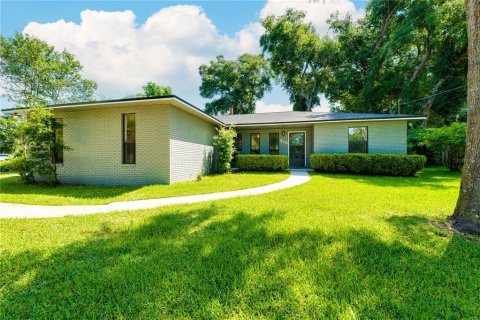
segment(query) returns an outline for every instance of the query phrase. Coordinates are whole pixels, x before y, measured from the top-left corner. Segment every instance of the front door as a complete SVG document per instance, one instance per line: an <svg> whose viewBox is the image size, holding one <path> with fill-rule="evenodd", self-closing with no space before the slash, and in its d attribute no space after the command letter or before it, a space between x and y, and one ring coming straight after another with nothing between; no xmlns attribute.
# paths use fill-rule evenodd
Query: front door
<svg viewBox="0 0 480 320"><path fill-rule="evenodd" d="M305 167L305 132L289 132L289 167Z"/></svg>

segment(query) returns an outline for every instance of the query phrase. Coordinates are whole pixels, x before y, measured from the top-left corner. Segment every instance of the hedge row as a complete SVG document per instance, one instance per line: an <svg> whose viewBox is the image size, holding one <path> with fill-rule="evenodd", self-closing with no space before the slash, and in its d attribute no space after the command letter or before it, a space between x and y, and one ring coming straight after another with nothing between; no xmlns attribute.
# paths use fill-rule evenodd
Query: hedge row
<svg viewBox="0 0 480 320"><path fill-rule="evenodd" d="M288 157L285 155L237 155L236 165L240 171L280 171L288 169Z"/></svg>
<svg viewBox="0 0 480 320"><path fill-rule="evenodd" d="M312 154L310 157L311 168L318 172L339 173L356 173L370 175L407 176L411 176L424 167L426 162L425 156L419 155L378 154L348 153L346 154Z"/></svg>

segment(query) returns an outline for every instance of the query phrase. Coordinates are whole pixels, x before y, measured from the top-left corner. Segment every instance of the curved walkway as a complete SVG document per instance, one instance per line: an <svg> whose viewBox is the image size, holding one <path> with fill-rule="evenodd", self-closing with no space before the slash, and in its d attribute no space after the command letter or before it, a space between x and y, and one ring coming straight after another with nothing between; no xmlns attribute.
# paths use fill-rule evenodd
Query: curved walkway
<svg viewBox="0 0 480 320"><path fill-rule="evenodd" d="M176 197L153 199L118 202L114 202L103 205L86 205L54 206L32 205L22 204L0 203L0 218L42 218L61 217L71 215L84 215L117 211L147 209L163 206L179 204L188 204L229 198L243 196L258 195L282 189L289 188L303 184L310 180L310 176L306 170L293 170L288 178L280 182L264 186L247 189L225 192Z"/></svg>

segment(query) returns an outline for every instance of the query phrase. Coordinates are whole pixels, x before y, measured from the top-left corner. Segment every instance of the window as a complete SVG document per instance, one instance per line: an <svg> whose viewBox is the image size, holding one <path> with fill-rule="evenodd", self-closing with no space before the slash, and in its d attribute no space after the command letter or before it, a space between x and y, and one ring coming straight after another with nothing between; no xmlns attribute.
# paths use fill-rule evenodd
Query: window
<svg viewBox="0 0 480 320"><path fill-rule="evenodd" d="M368 153L368 128L366 127L351 127L347 130L349 130L348 143L349 153Z"/></svg>
<svg viewBox="0 0 480 320"><path fill-rule="evenodd" d="M236 138L235 141L235 155L242 154L242 134L240 133L238 133Z"/></svg>
<svg viewBox="0 0 480 320"><path fill-rule="evenodd" d="M55 130L55 140L58 142L63 144L64 135L63 134L63 119L59 118L55 118L56 123L57 121L58 126ZM64 157L63 148L54 151L54 162L57 164L63 164L64 160Z"/></svg>
<svg viewBox="0 0 480 320"><path fill-rule="evenodd" d="M122 117L123 154L122 161L123 164L135 164L136 160L136 150L135 139L136 127L135 114L123 114Z"/></svg>
<svg viewBox="0 0 480 320"><path fill-rule="evenodd" d="M279 153L279 133L277 132L275 133L269 133L269 154L272 155L278 155Z"/></svg>
<svg viewBox="0 0 480 320"><path fill-rule="evenodd" d="M253 154L260 154L260 134L258 133L252 133L251 136L250 153Z"/></svg>

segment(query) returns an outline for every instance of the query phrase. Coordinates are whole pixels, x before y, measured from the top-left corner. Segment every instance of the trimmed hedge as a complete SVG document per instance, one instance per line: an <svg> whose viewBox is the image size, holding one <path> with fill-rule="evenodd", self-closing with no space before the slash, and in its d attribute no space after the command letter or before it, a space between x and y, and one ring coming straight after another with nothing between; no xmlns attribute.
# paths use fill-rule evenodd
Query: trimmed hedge
<svg viewBox="0 0 480 320"><path fill-rule="evenodd" d="M337 173L351 173L371 175L404 176L412 176L424 167L426 162L426 157L422 155L385 154L384 154L344 153L346 154L314 154L310 155L310 160L311 168L318 172Z"/></svg>
<svg viewBox="0 0 480 320"><path fill-rule="evenodd" d="M285 155L248 155L238 155L236 163L237 167L240 171L282 171L288 169L288 157Z"/></svg>

